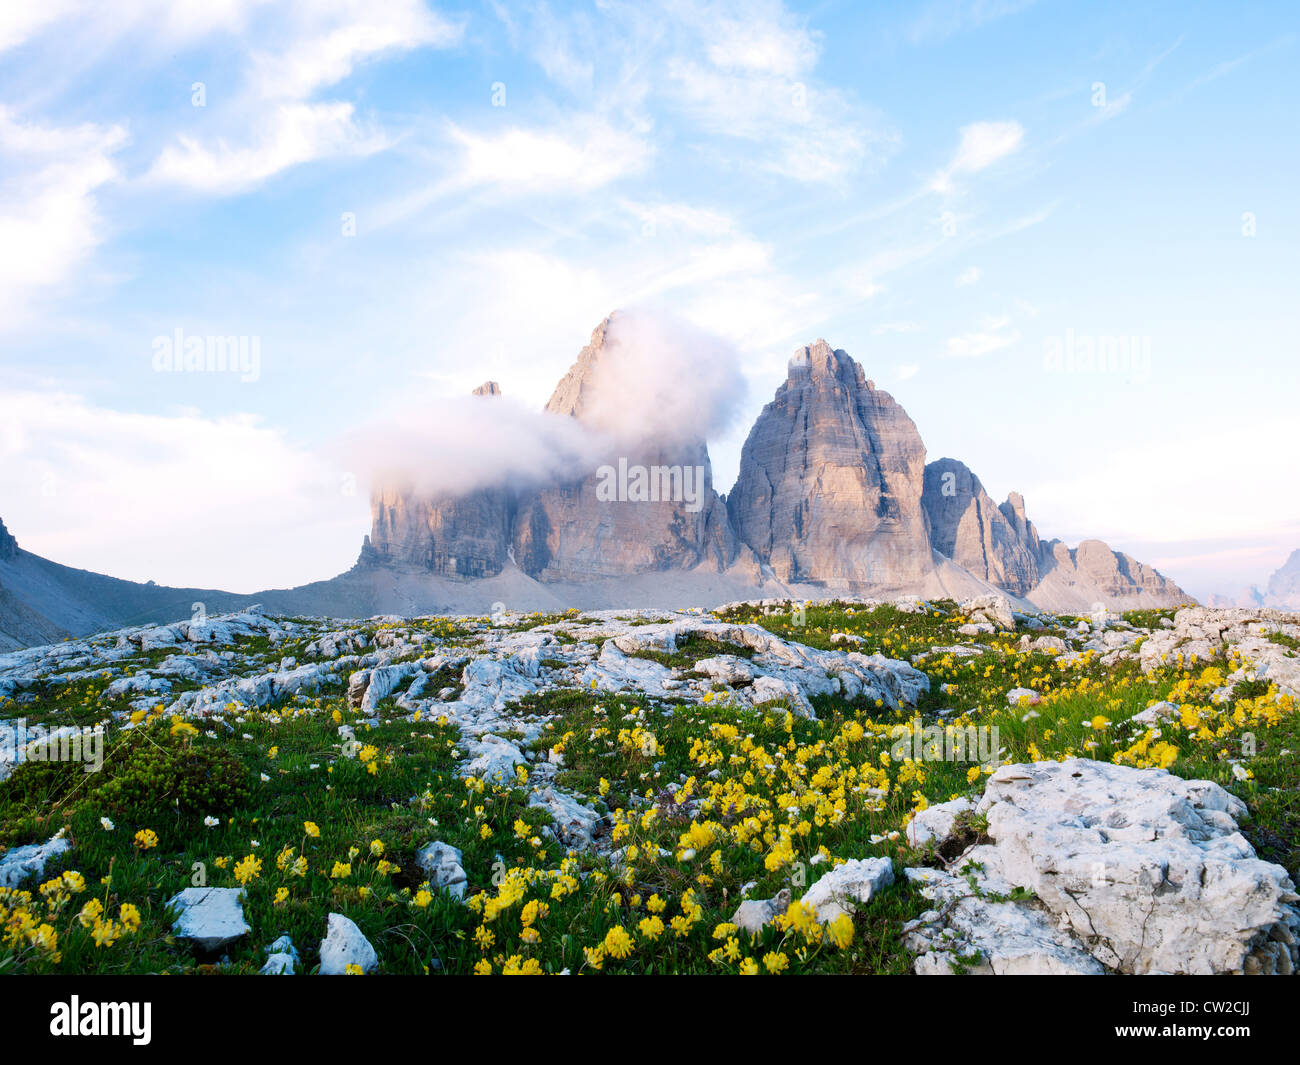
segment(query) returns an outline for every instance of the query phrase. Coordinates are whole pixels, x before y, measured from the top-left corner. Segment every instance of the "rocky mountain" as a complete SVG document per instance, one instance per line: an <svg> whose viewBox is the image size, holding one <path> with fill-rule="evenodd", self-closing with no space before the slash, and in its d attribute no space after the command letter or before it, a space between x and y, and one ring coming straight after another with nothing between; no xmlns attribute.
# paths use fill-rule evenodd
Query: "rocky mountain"
<svg viewBox="0 0 1300 1065"><path fill-rule="evenodd" d="M836 590L864 586L884 591L917 587L933 566L921 496L926 451L914 423L888 393L877 390L854 359L822 340L800 349L790 361L787 378L754 424L743 448L738 479L726 506L738 536L782 582L815 582Z"/></svg>
<svg viewBox="0 0 1300 1065"><path fill-rule="evenodd" d="M709 567L720 572L736 561L741 546L727 519L726 508L714 488L706 441L689 438L666 445L646 439L611 439L608 453L600 456L594 466L566 484L541 486L518 497L511 536L515 558L525 573L543 582L577 581L657 570ZM608 364L619 357L616 312L595 328L588 343L554 391L545 409L549 414L589 423L593 413L592 397ZM614 491L615 498L602 498L602 469L677 470L683 479L679 491L656 491L650 498L637 500L627 491ZM617 489L630 488L630 482L619 473Z"/></svg>
<svg viewBox="0 0 1300 1065"><path fill-rule="evenodd" d="M508 485L486 487L461 496L424 496L404 484L380 484L372 494L372 530L363 547L362 559L371 562L411 565L447 577L491 577L501 572L509 557L514 501ZM472 391L479 402L490 402L503 393L497 383L489 381Z"/></svg>
<svg viewBox="0 0 1300 1065"><path fill-rule="evenodd" d="M1155 570L1097 540L1086 540L1073 550L1059 540L1043 541L1026 515L1023 497L1015 492L996 508L977 477L961 462L946 457L926 465L924 501L934 548L978 577L1011 594L1060 611L1089 612L1098 602L1113 608L1128 609L1188 602L1190 597Z"/></svg>
<svg viewBox="0 0 1300 1065"><path fill-rule="evenodd" d="M452 578L494 577L509 565L542 582L588 581L665 569L726 568L736 562L740 547L712 481L712 469L705 440L696 438L665 445L660 441L610 438L606 451L564 483L538 485L494 484L457 496L426 496L404 484L380 483L372 494L373 528L361 555L364 563L404 567ZM598 391L602 373L618 354L617 311L597 327L545 407L548 414L588 423L593 420L593 396ZM663 493L661 479L647 480L647 498L599 498L610 477L601 470L666 471L675 492ZM474 395L489 402L503 393L496 381L475 388ZM620 476L619 485L628 488L628 476Z"/></svg>
<svg viewBox="0 0 1300 1065"><path fill-rule="evenodd" d="M1015 493L1000 507L993 503L978 478L959 460L943 458L925 465L923 505L930 524L931 542L934 548L975 575L1017 596L1026 596L1039 583L1041 546L1036 531L1025 517L1023 499Z"/></svg>
<svg viewBox="0 0 1300 1065"><path fill-rule="evenodd" d="M708 607L745 598L911 595L957 599L1002 592L1021 607L1067 612L1164 606L1191 601L1176 585L1149 567L1092 539L1074 548L1041 539L1016 492L996 506L972 470L953 458L926 463L925 446L912 419L847 353L819 340L795 352L784 380L747 435L736 485L725 499L716 492L706 441L688 429L672 440L620 432L619 411L599 402L602 384L622 359L617 311L597 327L546 405L547 415L577 421L602 448L563 482L490 483L460 494L422 492L403 482L377 484L372 493L372 527L354 567L329 581L247 595L139 584L66 567L24 551L0 524L0 649L46 642L118 626L186 618L200 602L206 610L236 610L258 602L281 613L342 616L491 611L506 603L511 610ZM1281 595L1295 589L1299 551L1274 578ZM491 381L474 390L477 403L501 402L501 386Z"/></svg>

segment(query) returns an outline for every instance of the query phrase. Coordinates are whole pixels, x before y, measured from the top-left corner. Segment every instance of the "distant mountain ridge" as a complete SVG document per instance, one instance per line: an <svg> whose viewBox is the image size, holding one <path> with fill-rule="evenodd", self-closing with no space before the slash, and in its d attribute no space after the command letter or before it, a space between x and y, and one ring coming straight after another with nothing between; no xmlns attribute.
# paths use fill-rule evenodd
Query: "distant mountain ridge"
<svg viewBox="0 0 1300 1065"><path fill-rule="evenodd" d="M1253 585L1248 587L1236 595L1212 595L1208 605L1220 607L1237 606L1251 608L1269 608L1283 610L1300 610L1300 548L1293 551L1279 569L1271 575L1263 588Z"/></svg>
<svg viewBox="0 0 1300 1065"><path fill-rule="evenodd" d="M196 608L230 611L255 602L280 613L349 616L451 612L489 613L496 602L515 610L712 606L744 598L913 595L959 598L999 591L1022 606L1062 612L1160 607L1194 600L1157 571L1093 539L1074 547L1040 538L1017 492L996 505L972 470L952 457L927 462L922 437L906 411L845 352L819 340L796 351L784 381L758 417L743 447L737 482L725 499L716 490L705 439L640 443L608 458L653 467L697 467L705 471L699 500L613 501L600 496L597 468L577 470L564 482L531 485L491 484L458 494L425 493L402 483L378 483L371 492L372 526L353 568L328 581L251 595L140 584L66 567L24 551L0 523L0 650L136 623L184 619ZM617 311L599 325L547 403L548 414L585 421L595 381L619 354ZM501 386L489 381L475 390L476 402L500 402ZM1300 585L1299 551L1292 559Z"/></svg>

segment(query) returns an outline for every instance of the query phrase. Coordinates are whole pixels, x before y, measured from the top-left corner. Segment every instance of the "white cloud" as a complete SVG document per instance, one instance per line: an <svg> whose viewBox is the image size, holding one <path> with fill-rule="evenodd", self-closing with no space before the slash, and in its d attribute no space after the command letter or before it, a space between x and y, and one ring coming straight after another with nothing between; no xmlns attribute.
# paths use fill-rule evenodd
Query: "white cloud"
<svg viewBox="0 0 1300 1065"><path fill-rule="evenodd" d="M464 28L433 12L420 0L351 0L342 3L305 6L301 34L288 46L277 51L253 53L251 74L252 90L263 99L306 100L319 89L337 84L350 75L360 61L392 51L408 51L419 47L446 48L459 42Z"/></svg>
<svg viewBox="0 0 1300 1065"><path fill-rule="evenodd" d="M336 0L294 6L278 47L250 53L244 85L222 119L230 134L207 142L184 134L159 154L147 177L210 194L228 194L246 190L289 168L322 158L371 154L388 146L389 138L355 120L353 104L347 101L312 101L315 94L348 78L360 62L388 53L424 47L447 48L460 41L464 28L431 11L421 0Z"/></svg>
<svg viewBox="0 0 1300 1065"><path fill-rule="evenodd" d="M1020 332L1012 326L1010 318L1005 316L986 316L982 318L977 329L958 336L948 337L946 351L950 357L979 357L1008 347L1018 342L1021 338Z"/></svg>
<svg viewBox="0 0 1300 1065"><path fill-rule="evenodd" d="M388 143L382 134L360 126L353 118L353 106L348 102L314 104L285 104L275 107L261 127L256 144L232 146L223 140L210 147L195 139L184 135L160 154L148 175L152 180L183 185L195 191L213 194L228 194L248 189L292 166L329 156L368 155L383 149Z"/></svg>
<svg viewBox="0 0 1300 1065"><path fill-rule="evenodd" d="M964 287L976 284L981 279L982 273L978 267L971 266L964 270L957 278L956 283L957 287Z"/></svg>
<svg viewBox="0 0 1300 1065"><path fill-rule="evenodd" d="M786 78L796 78L815 67L819 53L819 44L816 36L797 23L780 3L770 2L765 4L733 5L729 11L726 5L708 5L698 9L700 34L708 43L707 56L711 64L719 69Z"/></svg>
<svg viewBox="0 0 1300 1065"><path fill-rule="evenodd" d="M0 495L5 501L7 523L26 548L60 562L130 579L249 592L330 577L351 565L368 524L365 494L347 495L345 474L249 415L209 418L193 411L166 415L129 413L100 406L76 394L9 389L0 391L0 423L9 427L0 437Z"/></svg>
<svg viewBox="0 0 1300 1065"><path fill-rule="evenodd" d="M653 153L650 144L635 134L614 128L601 119L587 118L571 123L567 130L543 131L515 127L496 134L479 135L452 124L449 137L459 148L459 156L451 183L454 187L500 186L536 192L571 189L592 190L644 169Z"/></svg>
<svg viewBox="0 0 1300 1065"><path fill-rule="evenodd" d="M913 378L919 371L921 367L917 364L900 364L896 369L896 375L899 379L904 381Z"/></svg>
<svg viewBox="0 0 1300 1065"><path fill-rule="evenodd" d="M920 331L922 327L917 323L909 321L898 321L892 322L880 323L872 327L872 334L876 336L914 333Z"/></svg>
<svg viewBox="0 0 1300 1065"><path fill-rule="evenodd" d="M717 151L716 138L745 141L760 146L756 165L784 177L810 183L838 182L869 160L878 161L892 152L898 138L891 132L867 127L840 92L771 75L729 72L687 59L676 58L666 64L671 103L714 140L709 149Z"/></svg>
<svg viewBox="0 0 1300 1065"><path fill-rule="evenodd" d="M815 78L821 38L778 0L694 2L690 0L610 1L600 5L598 25L586 11L535 4L521 14L494 5L515 46L526 49L551 80L580 96L595 113L660 124L690 140L716 164L759 168L795 180L814 183L834 182L891 152L897 139L874 114Z"/></svg>
<svg viewBox="0 0 1300 1065"><path fill-rule="evenodd" d="M959 146L951 162L933 181L932 186L936 191L946 191L951 187L952 179L956 175L977 173L1017 151L1023 142L1024 128L1015 120L975 122L961 128Z"/></svg>
<svg viewBox="0 0 1300 1065"><path fill-rule="evenodd" d="M20 120L11 110L0 104L0 158L4 164L4 178L0 182L0 324L13 327L27 315L29 297L37 290L63 282L88 258L103 238L104 227L96 197L97 190L120 177L114 156L127 142L127 133L121 126L82 125L61 127Z"/></svg>

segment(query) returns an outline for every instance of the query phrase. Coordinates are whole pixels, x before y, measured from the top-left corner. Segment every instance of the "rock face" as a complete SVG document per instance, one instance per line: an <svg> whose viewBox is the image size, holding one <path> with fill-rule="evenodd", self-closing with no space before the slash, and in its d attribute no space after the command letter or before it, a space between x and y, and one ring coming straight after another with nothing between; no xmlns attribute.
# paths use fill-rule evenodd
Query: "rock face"
<svg viewBox="0 0 1300 1065"><path fill-rule="evenodd" d="M1236 826L1247 807L1212 781L1180 779L1162 770L1137 769L1084 759L1002 766L991 778L976 811L986 817L990 842L973 845L951 863L952 872L908 870L945 910L929 912L905 930L909 947L922 953L917 972L939 972L973 948L982 955L977 972L1079 972L1107 970L1139 974L1291 974L1300 960L1300 900L1285 868L1259 860ZM1016 887L1033 895L1015 900Z"/></svg>
<svg viewBox="0 0 1300 1065"><path fill-rule="evenodd" d="M1015 494L1000 508L993 503L978 478L962 463L952 458L943 458L925 465L923 503L930 525L931 542L934 548L978 577L1017 596L1025 596L1039 581L1039 544L1036 532L1024 517L1023 499Z"/></svg>
<svg viewBox="0 0 1300 1065"><path fill-rule="evenodd" d="M1268 582L1265 605L1285 609L1300 609L1300 548L1291 553L1283 566L1273 573ZM4 531L0 525L0 535Z"/></svg>
<svg viewBox="0 0 1300 1065"><path fill-rule="evenodd" d="M790 362L787 379L761 413L744 444L738 480L726 504L738 535L783 582L817 582L834 587L864 586L879 589L917 587L933 566L922 501L925 449L914 423L886 392L875 389L857 362L821 340L798 351Z"/></svg>
<svg viewBox="0 0 1300 1065"><path fill-rule="evenodd" d="M740 547L712 481L712 469L705 441L691 438L669 446L656 441L622 440L610 435L607 450L569 482L531 487L489 485L462 495L427 498L404 484L378 486L372 496L372 531L361 562L415 567L445 577L477 578L498 576L513 558L526 574L543 582L580 581L667 569L690 569L705 563L720 571L735 561ZM621 357L617 311L598 326L545 407L549 414L589 423L602 372ZM486 382L472 393L486 403L503 394L497 382ZM646 498L638 498L637 467L646 470ZM614 480L601 471L605 468L617 471Z"/></svg>
<svg viewBox="0 0 1300 1065"><path fill-rule="evenodd" d="M707 446L702 439L686 439L670 446L636 439L611 442L609 453L601 457L595 472L566 484L541 488L520 499L511 534L515 558L526 573L542 581L570 581L665 569L689 569L706 563L721 571L736 559L740 545L727 519L727 510L714 489ZM602 369L619 356L617 312L600 323L545 407L552 414L588 422ZM607 499L609 478L599 474L599 468L679 471L679 478L656 479L650 499L637 499L632 491L613 493L627 498ZM633 484L619 473L619 487Z"/></svg>
<svg viewBox="0 0 1300 1065"><path fill-rule="evenodd" d="M373 526L363 558L369 561L387 561L416 566L446 577L489 577L500 573L507 561L513 508L511 493L506 486L486 487L464 495L428 498L412 491L408 485L379 485L371 499ZM472 393L487 403L502 393L496 382L488 382L475 389Z"/></svg>
<svg viewBox="0 0 1300 1065"><path fill-rule="evenodd" d="M1114 608L1125 609L1171 606L1193 602L1192 598L1157 571L1098 540L1085 540L1072 550L1058 539L1043 544L1040 559L1042 581L1029 595L1032 600L1048 609L1063 611L1089 611L1097 601Z"/></svg>

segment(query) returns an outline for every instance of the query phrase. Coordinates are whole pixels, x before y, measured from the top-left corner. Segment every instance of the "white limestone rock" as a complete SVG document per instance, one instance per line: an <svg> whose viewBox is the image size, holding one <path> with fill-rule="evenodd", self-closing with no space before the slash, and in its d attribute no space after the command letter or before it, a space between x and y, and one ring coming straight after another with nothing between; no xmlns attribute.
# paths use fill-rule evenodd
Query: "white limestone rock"
<svg viewBox="0 0 1300 1065"><path fill-rule="evenodd" d="M259 971L259 975L294 975L300 961L298 953L290 937L286 934L281 936L265 948L268 955L267 961Z"/></svg>
<svg viewBox="0 0 1300 1065"><path fill-rule="evenodd" d="M804 895L802 901L812 907L819 922L825 923L844 915L852 916L858 907L865 904L894 882L893 862L885 857L847 861L833 868L813 884Z"/></svg>
<svg viewBox="0 0 1300 1065"><path fill-rule="evenodd" d="M919 886L923 895L939 905L903 927L903 946L918 955L912 968L919 975L950 975L960 968L977 975L1100 975L1106 971L1078 942L1057 927L1051 915L1038 906L979 897L966 881L938 869L910 868L904 871L908 879Z"/></svg>
<svg viewBox="0 0 1300 1065"><path fill-rule="evenodd" d="M1160 701L1149 706L1144 710L1133 716L1130 721L1134 724L1147 728L1157 727L1163 723L1179 719L1181 713L1179 705L1168 701Z"/></svg>
<svg viewBox="0 0 1300 1065"><path fill-rule="evenodd" d="M575 797L552 786L536 787L529 797L529 805L543 808L551 814L554 822L553 828L557 837L567 845L582 848L590 847L605 827L605 817L579 801Z"/></svg>
<svg viewBox="0 0 1300 1065"><path fill-rule="evenodd" d="M932 805L914 815L905 830L907 842L913 847L920 847L932 840L942 840L951 833L956 818L961 814L973 811L975 806L968 798L960 797L946 802Z"/></svg>
<svg viewBox="0 0 1300 1065"><path fill-rule="evenodd" d="M1014 631L1016 622L1010 603L1006 597L998 595L987 595L964 600L959 605L960 612L974 624L985 623L1000 631Z"/></svg>
<svg viewBox="0 0 1300 1065"><path fill-rule="evenodd" d="M462 865L463 857L461 850L441 841L433 841L420 849L416 856L416 864L426 875L434 890L443 891L452 897L463 901L467 888L467 877Z"/></svg>
<svg viewBox="0 0 1300 1065"><path fill-rule="evenodd" d="M319 974L324 975L346 975L348 965L357 965L365 975L371 973L378 967L378 956L372 945L352 920L342 914L330 913L327 922L327 933L319 947L320 961Z"/></svg>
<svg viewBox="0 0 1300 1065"><path fill-rule="evenodd" d="M242 906L244 888L191 887L182 891L169 900L168 907L179 912L173 924L173 932L179 938L187 940L202 951L214 952L247 934L251 929L244 917Z"/></svg>
<svg viewBox="0 0 1300 1065"><path fill-rule="evenodd" d="M1002 766L991 776L976 811L986 817L991 844L973 847L950 865L974 878L978 895L1007 895L1015 886L1033 893L1033 901L1000 902L1042 912L1051 923L1108 970L1140 974L1292 973L1296 968L1300 918L1294 884L1282 867L1259 860L1236 826L1246 806L1212 781L1180 779L1163 770L1131 768L1083 759ZM991 924L977 937L983 898L956 916L949 910L941 920L957 938L980 939L980 949L997 956L998 944L989 940ZM932 929L917 933L933 945Z"/></svg>
<svg viewBox="0 0 1300 1065"><path fill-rule="evenodd" d="M17 886L29 876L42 877L47 863L53 858L69 850L72 846L67 838L60 834L41 844L33 844L14 847L0 854L0 887L12 888Z"/></svg>
<svg viewBox="0 0 1300 1065"><path fill-rule="evenodd" d="M741 931L752 937L757 935L764 926L784 914L791 903L791 894L788 888L783 889L770 899L760 900L747 900L741 903L731 918L731 922Z"/></svg>

